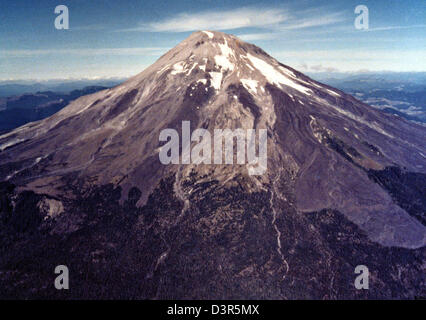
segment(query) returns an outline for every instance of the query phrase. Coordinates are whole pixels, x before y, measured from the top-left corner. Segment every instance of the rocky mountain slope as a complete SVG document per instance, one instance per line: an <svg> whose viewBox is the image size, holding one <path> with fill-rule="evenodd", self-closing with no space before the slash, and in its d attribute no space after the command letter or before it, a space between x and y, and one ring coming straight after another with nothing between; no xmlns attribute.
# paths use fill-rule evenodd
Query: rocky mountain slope
<svg viewBox="0 0 426 320"><path fill-rule="evenodd" d="M85 298L250 298L273 299L298 298L411 298L424 296L424 260L426 237L424 211L426 200L426 128L373 109L341 91L317 82L272 58L259 48L222 32L195 32L144 71L119 86L79 98L54 115L44 120L28 124L0 137L1 223L0 281L4 297ZM261 175L249 175L250 164L227 165L187 164L164 165L159 161L160 133L165 127L181 131L182 121L190 121L192 129L266 129L268 134L267 171ZM73 286L68 292L55 290L52 284L54 265L69 264ZM356 290L353 285L355 266L368 265L371 275L369 290Z"/></svg>

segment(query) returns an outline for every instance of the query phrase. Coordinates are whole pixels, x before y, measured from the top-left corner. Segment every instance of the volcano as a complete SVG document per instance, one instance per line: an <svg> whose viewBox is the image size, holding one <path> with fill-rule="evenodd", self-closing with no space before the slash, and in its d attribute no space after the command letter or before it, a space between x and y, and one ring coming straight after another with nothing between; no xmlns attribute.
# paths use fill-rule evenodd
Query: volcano
<svg viewBox="0 0 426 320"><path fill-rule="evenodd" d="M236 299L273 299L412 298L424 296L426 177L426 127L374 109L339 90L320 83L279 62L258 47L221 32L202 31L194 33L142 72L118 86L79 98L49 118L28 124L0 136L0 207L1 229L0 270L1 296L11 298ZM212 132L216 129L267 130L267 168L258 175L251 175L249 163L211 164L179 161L165 166L158 157L164 144L158 137L165 128L180 131L183 123L190 123L190 130L203 129ZM58 264L70 268L70 290L57 291L53 285L53 271ZM354 285L354 271L357 265L366 265L370 273L369 290L358 290Z"/></svg>

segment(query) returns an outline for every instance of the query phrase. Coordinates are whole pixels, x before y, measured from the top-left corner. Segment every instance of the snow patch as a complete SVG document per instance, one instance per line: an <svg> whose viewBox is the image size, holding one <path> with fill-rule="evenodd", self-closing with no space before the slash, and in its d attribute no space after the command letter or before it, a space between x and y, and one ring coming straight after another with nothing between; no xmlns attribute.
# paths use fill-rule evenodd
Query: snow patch
<svg viewBox="0 0 426 320"><path fill-rule="evenodd" d="M312 91L305 87L300 85L286 77L278 71L271 65L263 60L256 57L248 53L247 56L255 68L259 70L265 77L270 83L279 85L283 84L303 93L309 96Z"/></svg>
<svg viewBox="0 0 426 320"><path fill-rule="evenodd" d="M10 140L10 141L5 143L5 144L0 145L0 151L2 151L9 147L10 147L26 140L27 139L12 139L14 140Z"/></svg>
<svg viewBox="0 0 426 320"><path fill-rule="evenodd" d="M285 68L282 66L280 66L279 69L284 73L287 75L291 76L292 77L297 78L295 74L291 71L286 68Z"/></svg>
<svg viewBox="0 0 426 320"><path fill-rule="evenodd" d="M226 39L224 44L218 43L218 45L222 53L222 55L216 55L214 59L215 59L216 64L222 67L223 69L234 70L234 65L230 62L229 58L232 56L235 57L233 50L228 46Z"/></svg>
<svg viewBox="0 0 426 320"><path fill-rule="evenodd" d="M233 49L232 49L229 47L226 39L224 39L224 44L218 43L219 46L223 55L227 57L229 57L233 56L235 57L234 53Z"/></svg>
<svg viewBox="0 0 426 320"><path fill-rule="evenodd" d="M226 56L221 55L217 55L213 58L215 59L215 63L219 66L221 66L223 70L229 70L233 71L234 70L234 66L229 60Z"/></svg>
<svg viewBox="0 0 426 320"><path fill-rule="evenodd" d="M323 89L323 87L319 85L314 82L310 82L310 84L320 89Z"/></svg>
<svg viewBox="0 0 426 320"><path fill-rule="evenodd" d="M190 75L192 71L198 64L199 63L194 63L194 64L187 73L186 75Z"/></svg>
<svg viewBox="0 0 426 320"><path fill-rule="evenodd" d="M251 65L247 63L246 66L252 71L254 71L254 69Z"/></svg>
<svg viewBox="0 0 426 320"><path fill-rule="evenodd" d="M212 32L206 31L202 31L203 33L207 35L210 39L213 39L214 35Z"/></svg>
<svg viewBox="0 0 426 320"><path fill-rule="evenodd" d="M173 71L170 73L173 75L180 74L178 73L183 73L184 71L184 62L182 61L180 62L179 62L173 65Z"/></svg>
<svg viewBox="0 0 426 320"><path fill-rule="evenodd" d="M242 79L240 80L243 85L248 91L252 93L257 94L258 81L254 80L246 79Z"/></svg>
<svg viewBox="0 0 426 320"><path fill-rule="evenodd" d="M211 72L209 73L212 79L211 78L211 83L214 88L218 90L220 89L223 75L222 74L221 72Z"/></svg>
<svg viewBox="0 0 426 320"><path fill-rule="evenodd" d="M166 65L161 69L158 71L157 70L157 74L161 73L170 66L168 64Z"/></svg>
<svg viewBox="0 0 426 320"><path fill-rule="evenodd" d="M327 89L326 89L329 93L335 96L341 97L339 96L341 95L331 90Z"/></svg>

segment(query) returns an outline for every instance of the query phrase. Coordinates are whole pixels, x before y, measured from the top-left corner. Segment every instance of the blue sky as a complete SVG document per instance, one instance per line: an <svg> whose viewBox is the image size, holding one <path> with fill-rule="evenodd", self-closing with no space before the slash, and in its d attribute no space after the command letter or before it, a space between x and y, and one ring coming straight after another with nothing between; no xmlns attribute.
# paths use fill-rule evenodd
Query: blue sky
<svg viewBox="0 0 426 320"><path fill-rule="evenodd" d="M219 30L236 35L261 47L280 61L303 72L336 71L426 71L426 0L409 1L391 0L347 1L299 0L295 1L185 0L120 0L21 0L9 1L1 0L0 5L0 79L36 79L69 78L122 77L136 74L152 63L162 54L180 42L195 30ZM69 8L70 30L57 30L54 26L54 8L62 3ZM369 10L369 30L357 30L354 26L355 15L354 10L358 4L365 4Z"/></svg>

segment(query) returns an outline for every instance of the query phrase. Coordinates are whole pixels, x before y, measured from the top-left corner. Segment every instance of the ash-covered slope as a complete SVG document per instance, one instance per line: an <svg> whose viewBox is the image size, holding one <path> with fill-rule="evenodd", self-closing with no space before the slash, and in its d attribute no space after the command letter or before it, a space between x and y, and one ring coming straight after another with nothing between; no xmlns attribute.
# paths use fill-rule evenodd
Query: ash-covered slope
<svg viewBox="0 0 426 320"><path fill-rule="evenodd" d="M426 241L425 218L426 128L377 111L338 90L319 83L280 63L257 47L220 32L196 32L138 75L117 87L82 97L48 119L26 125L0 137L0 179L18 186L4 185L7 195L3 207L4 224L9 225L17 209L15 205L5 206L11 197L22 197L21 190L32 190L38 210L35 229L48 228L50 234L59 234L70 251L62 255L64 260L92 260L93 256L82 257L70 252L84 238L89 251L103 252L95 264L108 260L108 243L122 246L115 267L129 277L136 276L145 278L142 288L127 289L125 297L170 298L234 298L361 297L369 294L353 291L353 266L370 262L375 270L376 287L370 297L392 296L400 292L400 296L409 297L420 294L416 282L422 273L423 249ZM263 175L248 175L249 165L163 165L159 160L159 134L165 127L180 130L182 121L191 121L191 129L266 129L268 133L268 168ZM113 236L105 230L113 230L113 234L125 232L132 237ZM50 214L48 225L39 217ZM403 273L399 280L391 272ZM49 236L39 243L51 243ZM123 217L122 210L134 213ZM87 225L98 225L95 231ZM98 243L89 245L88 238Z"/></svg>

